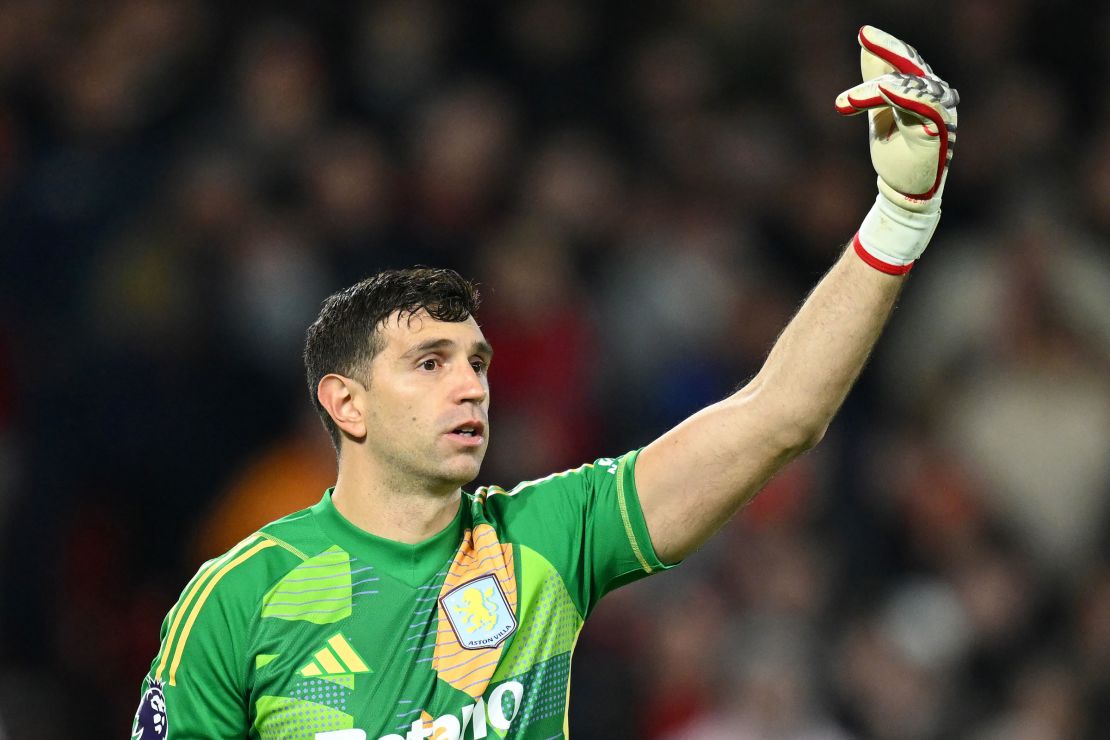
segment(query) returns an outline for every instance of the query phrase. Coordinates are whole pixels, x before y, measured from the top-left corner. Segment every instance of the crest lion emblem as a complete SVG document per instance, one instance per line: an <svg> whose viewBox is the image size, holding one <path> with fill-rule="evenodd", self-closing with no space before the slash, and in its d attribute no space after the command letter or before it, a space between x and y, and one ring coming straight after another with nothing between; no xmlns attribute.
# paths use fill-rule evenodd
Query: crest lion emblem
<svg viewBox="0 0 1110 740"><path fill-rule="evenodd" d="M493 586L481 591L476 587L471 587L465 590L460 598L464 605L459 610L463 615L463 619L467 632L471 633L479 629L489 629L496 625L498 605L493 599Z"/></svg>
<svg viewBox="0 0 1110 740"><path fill-rule="evenodd" d="M494 574L486 574L456 587L440 599L441 606L460 645L466 649L481 649L495 647L503 642L516 630L517 622L499 581Z"/></svg>

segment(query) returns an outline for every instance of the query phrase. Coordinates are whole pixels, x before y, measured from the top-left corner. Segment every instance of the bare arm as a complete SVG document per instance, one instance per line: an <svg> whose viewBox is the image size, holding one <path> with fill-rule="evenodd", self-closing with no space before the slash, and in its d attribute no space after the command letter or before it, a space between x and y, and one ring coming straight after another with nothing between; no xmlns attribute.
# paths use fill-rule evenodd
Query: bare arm
<svg viewBox="0 0 1110 740"><path fill-rule="evenodd" d="M880 194L851 245L816 287L774 345L762 369L750 383L729 398L697 413L643 449L635 468L636 488L654 547L662 562L676 562L697 548L758 492L783 465L818 442L859 374L892 309L908 271L926 247L940 218L940 202L956 137L958 94L936 75L913 48L881 30L866 25L859 32L863 83L838 96L835 107L843 115L868 114L871 159L877 173Z"/></svg>
<svg viewBox="0 0 1110 740"><path fill-rule="evenodd" d="M818 442L859 374L888 317L905 277L888 275L869 267L849 249L821 280L778 339L758 375L732 396L700 411L644 448L636 464L636 485L654 548L663 562L676 562L698 548L759 490L785 464Z"/></svg>

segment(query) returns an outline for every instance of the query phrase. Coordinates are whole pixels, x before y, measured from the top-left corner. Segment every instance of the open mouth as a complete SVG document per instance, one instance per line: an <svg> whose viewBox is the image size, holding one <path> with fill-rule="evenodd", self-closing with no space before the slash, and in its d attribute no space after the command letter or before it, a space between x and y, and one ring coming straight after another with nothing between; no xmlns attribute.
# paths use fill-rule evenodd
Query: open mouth
<svg viewBox="0 0 1110 740"><path fill-rule="evenodd" d="M470 445L478 445L484 440L484 423L476 421L467 421L457 426L448 432L448 436L463 444Z"/></svg>

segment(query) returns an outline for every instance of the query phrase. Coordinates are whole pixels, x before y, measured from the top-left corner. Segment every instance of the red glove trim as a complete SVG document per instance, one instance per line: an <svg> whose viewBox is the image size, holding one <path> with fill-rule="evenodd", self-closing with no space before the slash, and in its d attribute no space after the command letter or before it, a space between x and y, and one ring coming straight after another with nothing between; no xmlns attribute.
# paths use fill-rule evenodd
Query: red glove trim
<svg viewBox="0 0 1110 740"><path fill-rule="evenodd" d="M859 42L867 50L890 64L900 72L920 76L926 76L925 70L912 61L868 40L863 33L865 27L861 27L858 33Z"/></svg>
<svg viewBox="0 0 1110 740"><path fill-rule="evenodd" d="M947 165L950 135L946 124L934 108L914 100L901 97L880 86L879 88L886 97L895 102L898 106L911 111L931 121L935 124L940 135L940 148L938 159L936 175L933 186L925 193L918 194L902 193L908 197L921 200L927 200L933 197L941 184L944 170Z"/></svg>
<svg viewBox="0 0 1110 740"><path fill-rule="evenodd" d="M858 99L848 96L847 101L858 111L868 110L873 108L887 105L887 101L882 98L883 97L878 95L872 98Z"/></svg>
<svg viewBox="0 0 1110 740"><path fill-rule="evenodd" d="M903 275L909 272L915 263L913 262L903 265L890 264L879 259L865 249L859 237L858 231L853 238L853 247L856 254L867 264L877 270L886 274L893 275Z"/></svg>

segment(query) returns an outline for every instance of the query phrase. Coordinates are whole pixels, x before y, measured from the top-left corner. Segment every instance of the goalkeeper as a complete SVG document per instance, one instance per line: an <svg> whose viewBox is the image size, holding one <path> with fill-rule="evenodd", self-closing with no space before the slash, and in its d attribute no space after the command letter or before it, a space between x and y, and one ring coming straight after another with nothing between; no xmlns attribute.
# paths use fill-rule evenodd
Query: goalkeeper
<svg viewBox="0 0 1110 740"><path fill-rule="evenodd" d="M419 269L384 272L330 297L308 332L304 357L311 396L338 451L338 480L317 505L266 526L222 556L202 565L166 618L133 726L132 738L284 738L296 740L397 740L566 736L570 656L583 621L607 591L677 563L700 546L784 465L820 440L865 362L911 269L923 252L939 222L941 199L955 140L957 94L905 43L870 26L859 31L863 82L837 97L836 109L847 116L866 112L879 195L850 244L787 326L754 379L734 395L695 414L642 449L505 489L461 490L477 476L489 439L489 346L475 320L478 297L472 285L449 270Z"/></svg>

